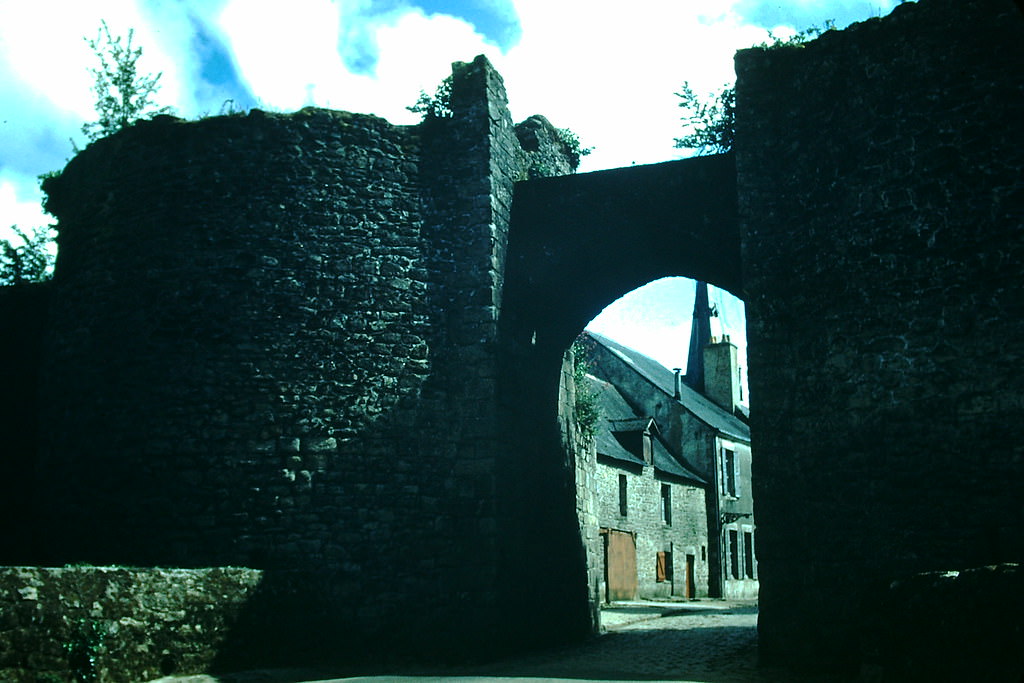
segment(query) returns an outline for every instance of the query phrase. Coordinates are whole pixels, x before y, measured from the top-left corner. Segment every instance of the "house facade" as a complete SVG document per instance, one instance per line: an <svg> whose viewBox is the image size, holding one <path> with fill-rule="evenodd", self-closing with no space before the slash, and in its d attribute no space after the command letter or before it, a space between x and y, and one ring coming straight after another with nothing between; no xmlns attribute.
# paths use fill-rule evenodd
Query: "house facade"
<svg viewBox="0 0 1024 683"><path fill-rule="evenodd" d="M606 602L639 598L653 599L673 597L696 598L709 595L708 531L706 512L706 481L672 453L653 418L636 413L612 384L591 375L586 378L591 392L601 411L595 431L597 508L603 551L600 557L601 597Z"/></svg>
<svg viewBox="0 0 1024 683"><path fill-rule="evenodd" d="M756 554L756 528L752 495L750 430L739 404L741 396L736 346L727 338L711 338L698 346L699 356L687 369L686 376L679 370L669 370L649 357L589 330L585 334L592 374L615 387L635 413L651 416L658 429L660 439L678 454L679 461L686 463L707 483L705 513L709 542L707 554L709 596L736 599L756 599L759 587ZM686 381L697 383L696 376L703 387L699 390ZM703 334L695 322L695 334Z"/></svg>

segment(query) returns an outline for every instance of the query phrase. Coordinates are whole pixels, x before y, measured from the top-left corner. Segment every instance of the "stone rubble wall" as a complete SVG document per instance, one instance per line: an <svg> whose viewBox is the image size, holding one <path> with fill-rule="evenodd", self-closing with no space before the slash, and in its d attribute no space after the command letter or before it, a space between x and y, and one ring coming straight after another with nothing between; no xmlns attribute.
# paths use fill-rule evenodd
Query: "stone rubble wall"
<svg viewBox="0 0 1024 683"><path fill-rule="evenodd" d="M253 114L187 123L165 118L142 124L87 148L49 188L49 207L60 216L60 252L41 387L43 490L58 561L279 566L330 564L357 575L376 562L379 553L399 552L398 528L437 515L447 467L434 462L432 477L413 476L410 461L429 469L432 461L382 443L415 426L417 402L430 373L431 331L425 294L429 277L423 246L417 136L373 117L309 108L293 115ZM375 536L373 548L351 541ZM429 480L436 489L419 490Z"/></svg>
<svg viewBox="0 0 1024 683"><path fill-rule="evenodd" d="M642 472L632 465L620 467L603 460L597 464L596 479L599 494L597 509L601 527L636 533L636 561L639 599L658 599L684 595L686 554L694 555L694 597L704 598L709 596L708 525L705 488L698 484L658 476L651 465L644 466ZM657 581L657 552L672 551L673 581ZM661 487L664 483L671 486L672 524L666 524L662 515ZM618 501L618 478L621 474L627 477L627 515L621 516ZM601 559L602 576L605 568Z"/></svg>
<svg viewBox="0 0 1024 683"><path fill-rule="evenodd" d="M601 591L603 572L603 546L599 533L597 459L595 439L580 430L576 417L577 393L575 366L575 344L564 353L560 374L558 402L558 416L563 448L568 459L567 467L574 471L576 511L582 548L586 560L588 608L594 632L600 631L600 604L604 601Z"/></svg>
<svg viewBox="0 0 1024 683"><path fill-rule="evenodd" d="M512 188L533 163L515 137L501 78L484 58L454 65L452 116L405 128L371 116L311 108L292 114L254 113L189 122L158 116L89 146L46 186L49 207L59 218L60 249L41 372L40 563L78 562L184 566L240 565L264 569L263 590L250 601L227 649L254 653L269 665L297 655L293 645L311 642L310 657L336 658L403 646L402 655L438 658L443 652L506 651L521 634L533 635L522 594L543 602L556 588L527 589L523 573L578 569L575 553L534 555L516 522L524 487L498 415L498 325ZM553 464L565 487L561 507L573 514L572 470ZM573 611L565 620L589 624L587 616Z"/></svg>
<svg viewBox="0 0 1024 683"><path fill-rule="evenodd" d="M220 650L249 598L259 589L262 571L235 567L179 569L70 566L64 568L0 567L0 680L16 683L35 683L42 680L65 680L68 670L95 675L97 680L115 683L134 683L180 672L208 671L216 665ZM96 659L95 668L88 667L83 657L93 644Z"/></svg>
<svg viewBox="0 0 1024 683"><path fill-rule="evenodd" d="M890 580L919 572L962 569L1024 558L1022 444L1014 431L1024 418L1020 387L1023 310L1019 278L1024 269L1024 188L1019 170L1024 167L1023 13L1011 0L929 0L897 6L890 16L831 32L804 47L744 50L737 55L737 163L748 329L752 435L755 440L754 483L757 502L761 653L791 661L855 662L860 641L875 630L879 600Z"/></svg>
<svg viewBox="0 0 1024 683"><path fill-rule="evenodd" d="M34 504L36 467L40 434L35 426L38 415L38 377L42 344L52 287L46 282L0 287L0 358L5 359L0 365L0 459L3 475L0 479L0 539L0 564L31 564L38 556L38 520Z"/></svg>

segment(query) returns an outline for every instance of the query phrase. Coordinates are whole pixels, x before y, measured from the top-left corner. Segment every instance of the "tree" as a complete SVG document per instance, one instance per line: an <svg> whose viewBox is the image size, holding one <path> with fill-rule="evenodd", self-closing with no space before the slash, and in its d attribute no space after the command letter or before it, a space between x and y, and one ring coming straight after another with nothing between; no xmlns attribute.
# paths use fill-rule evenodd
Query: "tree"
<svg viewBox="0 0 1024 683"><path fill-rule="evenodd" d="M429 95L422 89L416 103L405 108L410 112L422 114L423 120L441 118L451 118L453 114L451 107L451 99L453 79L449 74L437 87L433 96Z"/></svg>
<svg viewBox="0 0 1024 683"><path fill-rule="evenodd" d="M686 135L675 139L675 148L695 149L699 155L729 152L734 146L736 101L735 96L735 86L725 86L718 92L699 97L695 94L688 82L684 82L680 92L674 93L683 100L678 104L686 113L682 118ZM830 31L835 30L834 20L826 20L823 27L812 26L796 33L787 38L781 38L768 31L768 36L771 41L762 43L756 47L769 50L795 48L800 48Z"/></svg>
<svg viewBox="0 0 1024 683"><path fill-rule="evenodd" d="M583 147L578 136L574 132L567 128L557 128L558 137L565 149L569 158L570 167L572 172L575 173L581 162L582 157L591 154L594 149L593 147Z"/></svg>
<svg viewBox="0 0 1024 683"><path fill-rule="evenodd" d="M756 47L764 49L797 48L802 47L825 34L836 29L834 20L830 19L825 21L823 26L811 26L795 33L787 38L776 36L772 31L768 30L768 36L771 42L763 42Z"/></svg>
<svg viewBox="0 0 1024 683"><path fill-rule="evenodd" d="M142 54L142 47L133 47L134 29L129 30L127 41L123 42L121 36L113 36L104 20L96 39L85 39L99 61L99 67L89 69L95 79L92 89L96 96L95 107L99 120L83 124L82 131L90 142L114 133L142 118L172 112L169 107L156 107L153 97L157 92L162 74L139 74L137 63Z"/></svg>
<svg viewBox="0 0 1024 683"><path fill-rule="evenodd" d="M688 131L683 137L675 139L675 148L696 149L698 155L721 153L730 151L734 145L735 122L735 86L726 86L716 94L712 94L702 98L696 95L688 82L684 82L680 92L674 93L683 100L678 105L686 111L683 117L684 130Z"/></svg>
<svg viewBox="0 0 1024 683"><path fill-rule="evenodd" d="M50 249L53 240L51 228L37 228L27 234L15 225L10 227L23 244L17 246L9 239L0 239L0 285L14 285L45 280L50 277L55 259Z"/></svg>
<svg viewBox="0 0 1024 683"><path fill-rule="evenodd" d="M437 87L433 97L421 89L417 102L405 108L411 112L421 114L423 122L439 119L446 119L454 117L451 102L453 83L453 77L449 74ZM592 153L594 147L583 147L577 135L568 128L556 128L558 142L562 145L568 158L571 171L575 172L579 166L582 157ZM541 172L540 178L551 174Z"/></svg>

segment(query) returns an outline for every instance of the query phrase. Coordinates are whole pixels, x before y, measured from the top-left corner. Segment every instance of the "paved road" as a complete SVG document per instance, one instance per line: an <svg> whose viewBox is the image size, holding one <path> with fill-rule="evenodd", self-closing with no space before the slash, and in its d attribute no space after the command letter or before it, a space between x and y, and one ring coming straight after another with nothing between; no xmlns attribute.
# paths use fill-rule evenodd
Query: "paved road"
<svg viewBox="0 0 1024 683"><path fill-rule="evenodd" d="M589 642L490 664L421 675L382 676L335 679L298 672L255 672L217 678L203 676L160 679L182 683L289 683L301 681L363 683L389 681L404 683L422 683L429 681L472 683L501 679L505 682L547 680L560 681L640 681L665 680L707 683L780 683L798 680L791 674L761 670L757 667L756 606L751 604L702 601L690 603L623 603L603 612L603 621L609 632Z"/></svg>
<svg viewBox="0 0 1024 683"><path fill-rule="evenodd" d="M757 681L756 620L756 606L733 606L723 609L720 604L689 603L688 605L647 607L662 612L665 616L645 616L643 607L607 610L602 616L609 633L586 644L500 663L478 673L504 676L604 680L632 680Z"/></svg>

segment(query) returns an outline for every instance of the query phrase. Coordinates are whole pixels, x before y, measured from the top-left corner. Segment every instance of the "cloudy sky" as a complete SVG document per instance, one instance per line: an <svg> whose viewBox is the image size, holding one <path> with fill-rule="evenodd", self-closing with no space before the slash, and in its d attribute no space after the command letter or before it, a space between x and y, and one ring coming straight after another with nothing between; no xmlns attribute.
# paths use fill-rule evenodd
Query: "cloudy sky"
<svg viewBox="0 0 1024 683"><path fill-rule="evenodd" d="M779 36L833 19L837 27L888 13L899 0L615 0L69 0L0 0L0 238L12 223L28 228L49 222L39 209L38 174L61 168L72 154L72 140L84 144L79 127L94 116L89 68L96 61L83 37L95 37L103 19L117 36L135 29L135 44L144 47L141 70L162 73L159 101L186 118L218 113L227 103L236 109L261 108L288 111L312 105L380 115L395 123L415 123L418 117L404 109L450 73L450 64L485 53L504 77L515 122L541 112L557 126L571 128L594 153L584 159L581 171L672 160L688 154L673 148L673 139L681 134L677 90L685 79L698 91L713 91L734 80L732 57L736 50L765 40L769 29ZM686 330L693 299L683 303Z"/></svg>

